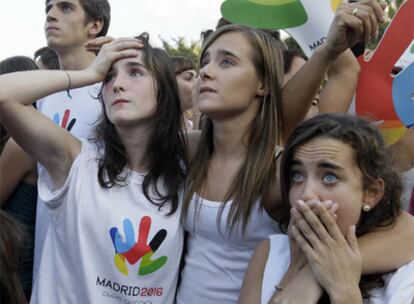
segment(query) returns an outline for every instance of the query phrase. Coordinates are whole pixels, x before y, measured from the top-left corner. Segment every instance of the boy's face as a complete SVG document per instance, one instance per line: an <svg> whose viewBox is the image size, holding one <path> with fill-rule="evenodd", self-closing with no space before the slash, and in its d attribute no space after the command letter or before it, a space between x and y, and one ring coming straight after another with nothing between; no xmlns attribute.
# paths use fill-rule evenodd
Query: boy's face
<svg viewBox="0 0 414 304"><path fill-rule="evenodd" d="M91 38L89 34L89 30L92 23L85 23L86 15L81 5L78 0L50 0L46 6L46 21L44 26L47 43L49 47L57 51L63 48L67 48L79 46L83 46L86 41Z"/></svg>

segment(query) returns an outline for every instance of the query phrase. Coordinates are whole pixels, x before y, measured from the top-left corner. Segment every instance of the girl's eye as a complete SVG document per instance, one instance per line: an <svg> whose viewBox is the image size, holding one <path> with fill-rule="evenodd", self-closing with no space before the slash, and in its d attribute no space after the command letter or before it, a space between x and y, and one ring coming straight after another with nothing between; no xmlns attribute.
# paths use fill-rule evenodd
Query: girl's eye
<svg viewBox="0 0 414 304"><path fill-rule="evenodd" d="M139 70L132 70L130 73L131 76L136 77L142 76L144 74Z"/></svg>
<svg viewBox="0 0 414 304"><path fill-rule="evenodd" d="M229 65L233 65L233 62L229 59L224 59L221 63L221 65L228 66Z"/></svg>
<svg viewBox="0 0 414 304"><path fill-rule="evenodd" d="M202 68L206 66L209 62L206 60L202 60L200 63L200 68Z"/></svg>
<svg viewBox="0 0 414 304"><path fill-rule="evenodd" d="M329 173L323 176L323 180L324 182L329 184L331 183L335 183L337 180L337 176L331 173Z"/></svg>
<svg viewBox="0 0 414 304"><path fill-rule="evenodd" d="M185 81L192 81L194 77L195 76L191 73L184 73L183 76L182 76Z"/></svg>
<svg viewBox="0 0 414 304"><path fill-rule="evenodd" d="M113 81L113 80L115 77L115 75L113 74L107 74L107 75L104 80L104 83L107 83Z"/></svg>
<svg viewBox="0 0 414 304"><path fill-rule="evenodd" d="M294 182L299 182L303 181L304 177L302 173L296 171L292 171L294 172L291 172L291 181Z"/></svg>

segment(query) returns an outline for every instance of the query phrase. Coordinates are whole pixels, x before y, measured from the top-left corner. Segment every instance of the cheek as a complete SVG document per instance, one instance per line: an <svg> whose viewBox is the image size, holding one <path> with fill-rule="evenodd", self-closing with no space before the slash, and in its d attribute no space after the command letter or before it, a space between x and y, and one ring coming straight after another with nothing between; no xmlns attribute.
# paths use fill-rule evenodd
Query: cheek
<svg viewBox="0 0 414 304"><path fill-rule="evenodd" d="M300 192L297 186L292 186L289 191L289 201L290 205L291 205L299 199L300 199Z"/></svg>
<svg viewBox="0 0 414 304"><path fill-rule="evenodd" d="M337 222L338 226L343 234L346 234L348 230L351 225L356 225L358 222L360 216L361 210L361 203L351 202L351 198L349 201L345 202L338 202L339 205L339 209L337 213L338 219L337 217Z"/></svg>

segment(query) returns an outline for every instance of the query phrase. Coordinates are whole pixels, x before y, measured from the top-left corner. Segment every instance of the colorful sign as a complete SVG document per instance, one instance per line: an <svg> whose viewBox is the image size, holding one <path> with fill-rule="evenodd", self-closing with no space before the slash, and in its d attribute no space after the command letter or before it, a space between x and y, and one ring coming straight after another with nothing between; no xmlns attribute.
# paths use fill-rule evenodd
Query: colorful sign
<svg viewBox="0 0 414 304"><path fill-rule="evenodd" d="M371 54L369 59L365 59L362 55L359 59L361 66L361 71L356 94L356 113L360 116L366 116L374 119L380 121L379 126L388 144L393 144L406 132L406 128L414 125L414 102L413 98L414 90L414 67L412 59L408 56L403 56L411 49L414 36L414 0L407 0L400 7L383 36L376 50ZM391 73L394 68L404 57L405 67L401 66L402 70L395 77Z"/></svg>
<svg viewBox="0 0 414 304"><path fill-rule="evenodd" d="M225 0L221 6L221 12L224 18L235 23L262 29L283 29L291 35L297 42L308 57L312 54L315 49L323 44L334 16L334 12L342 0L321 0L317 1L313 0Z"/></svg>

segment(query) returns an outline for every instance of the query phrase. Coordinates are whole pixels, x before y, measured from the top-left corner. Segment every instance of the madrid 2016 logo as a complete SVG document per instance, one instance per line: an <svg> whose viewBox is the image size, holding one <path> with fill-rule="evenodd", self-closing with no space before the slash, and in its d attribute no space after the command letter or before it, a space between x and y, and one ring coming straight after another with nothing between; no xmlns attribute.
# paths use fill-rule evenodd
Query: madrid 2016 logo
<svg viewBox="0 0 414 304"><path fill-rule="evenodd" d="M136 264L141 259L141 263L138 272L138 274L142 276L150 274L156 271L165 265L168 259L168 256L162 256L154 260L151 259L166 237L167 231L164 229L159 230L152 239L148 245L147 241L151 225L151 218L147 216L142 217L139 226L138 239L135 243L135 236L133 224L130 219L123 220L124 238L120 234L117 227L110 228L110 234L115 251L114 263L119 271L123 274L128 276L128 268L126 262L132 265Z"/></svg>

